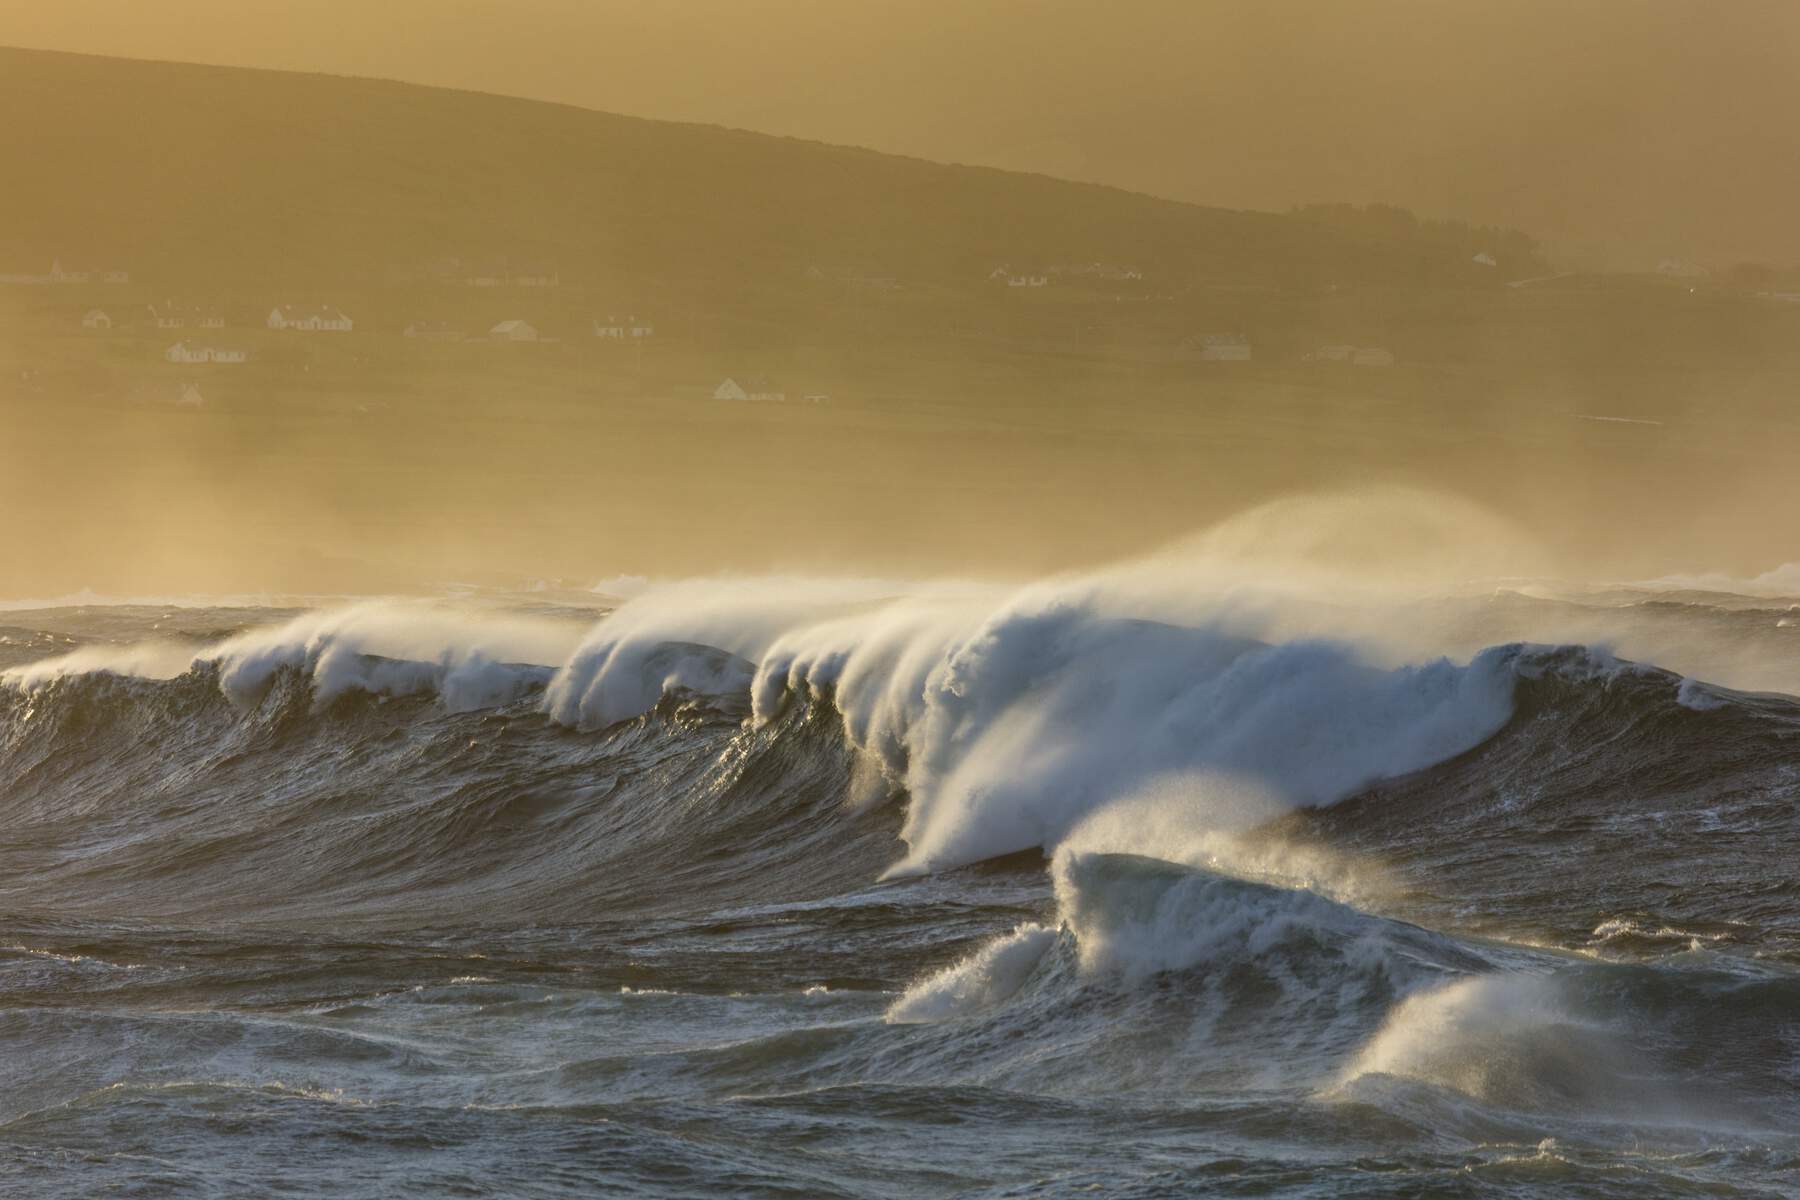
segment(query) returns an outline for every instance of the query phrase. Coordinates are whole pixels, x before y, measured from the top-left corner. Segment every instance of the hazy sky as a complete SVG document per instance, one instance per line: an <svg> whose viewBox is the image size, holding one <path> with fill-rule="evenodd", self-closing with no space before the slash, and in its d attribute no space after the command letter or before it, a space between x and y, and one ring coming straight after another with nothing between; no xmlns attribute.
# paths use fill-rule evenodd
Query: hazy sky
<svg viewBox="0 0 1800 1200"><path fill-rule="evenodd" d="M1523 226L1563 249L1652 263L1663 256L1800 263L1800 2L1786 0L1120 0L494 0L0 0L0 43L123 55L370 75L543 98L638 115L719 123L949 160L1031 169L1227 206L1277 208L1312 200L1388 200L1428 213Z"/></svg>

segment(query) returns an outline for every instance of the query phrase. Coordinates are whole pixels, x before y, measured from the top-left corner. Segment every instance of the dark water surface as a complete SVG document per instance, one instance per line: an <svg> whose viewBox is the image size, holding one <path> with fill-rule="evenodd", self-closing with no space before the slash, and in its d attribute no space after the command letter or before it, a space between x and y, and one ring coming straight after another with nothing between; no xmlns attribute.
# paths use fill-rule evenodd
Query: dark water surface
<svg viewBox="0 0 1800 1200"><path fill-rule="evenodd" d="M1800 1195L1800 702L1778 692L1733 692L1586 649L1503 644L1469 662L1393 670L1315 643L1262 644L1174 626L1054 613L987 622L907 675L912 631L869 659L767 636L752 650L692 628L607 636L604 613L538 609L529 637L570 646L509 659L495 634L477 649L402 617L435 656L341 626L220 642L306 615L284 610L125 607L0 612L0 670L84 649L101 657L0 682L0 1194L26 1196L1753 1196ZM1153 786L1106 836L1082 834L1114 777L1153 782L1180 767L1253 782L1285 803L1251 822L1177 845L1160 821L1175 801ZM1631 617L1771 663L1785 651L1785 607L1669 597ZM180 656L116 657L145 638L174 642Z"/></svg>

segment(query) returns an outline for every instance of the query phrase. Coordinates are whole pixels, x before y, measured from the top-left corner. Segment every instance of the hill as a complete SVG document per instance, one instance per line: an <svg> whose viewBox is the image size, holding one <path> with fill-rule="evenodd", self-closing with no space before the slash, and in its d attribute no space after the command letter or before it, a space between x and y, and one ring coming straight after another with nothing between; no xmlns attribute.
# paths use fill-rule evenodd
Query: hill
<svg viewBox="0 0 1800 1200"><path fill-rule="evenodd" d="M32 117L3 123L0 158L21 168L0 196L0 270L40 269L43 258L126 264L136 275L178 282L377 280L426 273L444 260L544 263L585 284L752 288L813 270L927 281L969 280L1005 263L1023 271L1094 262L1148 270L1172 285L1200 280L1257 282L1482 281L1468 259L1500 238L1474 229L1357 233L1290 215L1227 211L1027 174L949 165L721 128L653 121L536 102L378 81L1 49L0 110Z"/></svg>

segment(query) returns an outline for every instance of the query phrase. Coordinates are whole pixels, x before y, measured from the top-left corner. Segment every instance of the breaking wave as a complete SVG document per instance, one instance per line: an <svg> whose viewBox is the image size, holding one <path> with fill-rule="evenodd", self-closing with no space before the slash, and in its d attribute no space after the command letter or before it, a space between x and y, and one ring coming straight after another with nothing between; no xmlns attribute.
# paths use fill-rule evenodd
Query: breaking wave
<svg viewBox="0 0 1800 1200"><path fill-rule="evenodd" d="M1399 1145L1428 1191L1477 1160L1502 1173L1523 1146L1543 1162L1604 1177L1627 1147L1736 1138L1746 1146L1681 1178L1781 1177L1800 1109L1800 892L1790 866L1800 702L1622 658L1616 646L1504 640L1514 598L1327 606L1238 578L1201 587L1158 568L1024 588L754 579L640 587L620 605L373 601L315 612L144 614L156 637L119 636L125 615L22 625L0 685L0 905L13 949L0 948L0 993L83 997L0 1012L0 1031L67 1067L22 1075L7 1128L279 1104L385 1114L397 1102L534 1121L719 1103L806 1108L787 1130L810 1147L817 1119L965 1121L1117 1112L1132 1139L1208 1122L1278 1158L1297 1144L1369 1161ZM232 1010L218 1024L183 1018L196 1002ZM319 1081L283 1073L295 1060L319 1065ZM271 1018L268 996L306 999ZM100 1060L133 1064L120 1085Z"/></svg>

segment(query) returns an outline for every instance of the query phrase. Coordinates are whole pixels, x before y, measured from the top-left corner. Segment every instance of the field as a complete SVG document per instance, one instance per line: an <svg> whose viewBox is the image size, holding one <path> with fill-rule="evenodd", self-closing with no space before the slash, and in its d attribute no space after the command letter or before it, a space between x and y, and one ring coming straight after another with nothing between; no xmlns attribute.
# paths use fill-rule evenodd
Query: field
<svg viewBox="0 0 1800 1200"><path fill-rule="evenodd" d="M608 311L607 297L580 290L389 287L332 294L359 322L353 334L273 333L259 326L266 306L247 294L219 299L232 323L221 333L80 329L88 307L130 312L155 294L138 286L6 289L0 413L22 454L0 497L15 512L59 495L39 519L88 528L69 587L104 586L108 568L155 579L158 563L210 562L218 586L282 588L323 575L348 588L470 577L512 580L530 564L651 573L788 556L798 569L849 559L885 570L1054 568L1177 536L1247 501L1286 490L1397 481L1453 489L1551 530L1572 493L1586 509L1631 519L1685 479L1730 496L1791 468L1800 428L1791 400L1800 381L1800 309L1730 295L1618 281L1574 290L1280 292L1235 288L1124 302L1052 287L1023 297L1003 288L872 290L800 283L775 303L735 312L650 304L657 335L636 346L583 337L585 316ZM435 318L478 333L512 314L561 339L522 345L406 339L407 321ZM180 336L248 348L247 365L173 366L161 353ZM1243 330L1256 345L1251 363L1204 363L1183 337L1217 329ZM724 375L770 375L791 395L787 404L735 404L710 397ZM1336 342L1391 347L1399 361L1387 369L1306 360L1309 348ZM1685 520L1694 538L1730 558L1703 502ZM143 512L128 498L151 486L185 512ZM803 511L814 535L786 546L783 525ZM198 408L176 403L189 382L205 400ZM314 549L333 541L357 550L345 559Z"/></svg>

